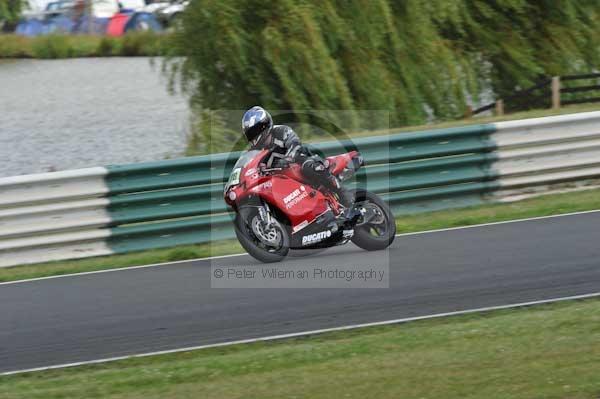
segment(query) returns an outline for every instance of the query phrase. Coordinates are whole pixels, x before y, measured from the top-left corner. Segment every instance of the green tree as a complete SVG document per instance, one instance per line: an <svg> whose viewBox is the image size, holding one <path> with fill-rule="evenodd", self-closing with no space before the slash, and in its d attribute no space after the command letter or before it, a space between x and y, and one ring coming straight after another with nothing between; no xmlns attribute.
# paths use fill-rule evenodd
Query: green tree
<svg viewBox="0 0 600 399"><path fill-rule="evenodd" d="M0 0L0 30L12 30L16 25L21 15L21 12L24 5L24 0Z"/></svg>
<svg viewBox="0 0 600 399"><path fill-rule="evenodd" d="M392 126L421 123L431 118L440 119L454 118L462 114L469 103L476 102L482 90L491 90L501 96L536 82L543 75L565 74L596 69L599 64L600 0L402 0L281 0L274 2L259 0L195 0L188 7L177 42L184 59L174 70L196 106L202 109L243 109L259 104L271 109L304 110L367 110L380 109L389 111ZM368 126L358 113L349 127ZM297 112L297 121L313 122L305 113Z"/></svg>

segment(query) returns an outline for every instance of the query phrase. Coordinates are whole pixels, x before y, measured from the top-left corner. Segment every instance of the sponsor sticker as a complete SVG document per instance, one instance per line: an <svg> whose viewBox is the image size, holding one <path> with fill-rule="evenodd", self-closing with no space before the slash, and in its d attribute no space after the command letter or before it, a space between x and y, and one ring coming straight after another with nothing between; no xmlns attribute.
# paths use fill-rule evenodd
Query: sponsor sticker
<svg viewBox="0 0 600 399"><path fill-rule="evenodd" d="M272 188L272 181L269 180L259 185L258 186L259 189L268 189Z"/></svg>
<svg viewBox="0 0 600 399"><path fill-rule="evenodd" d="M287 204L289 203L298 196L300 195L300 191L301 190L297 189L295 190L286 196L284 198L284 203Z"/></svg>
<svg viewBox="0 0 600 399"><path fill-rule="evenodd" d="M309 193L303 192L301 194L293 199L288 203L286 205L286 209L290 209L299 203L305 198L309 195L307 194Z"/></svg>
<svg viewBox="0 0 600 399"><path fill-rule="evenodd" d="M300 202L305 198L308 196L305 186L302 186L298 189L296 189L292 192L286 196L285 196L283 200L286 206L286 209L289 209L293 207Z"/></svg>
<svg viewBox="0 0 600 399"><path fill-rule="evenodd" d="M304 221L293 228L293 233L295 233L307 226L309 225L308 221L304 220L306 221Z"/></svg>
<svg viewBox="0 0 600 399"><path fill-rule="evenodd" d="M327 230L328 231L324 231L312 234L305 236L302 237L302 246L317 243L324 240L325 239L331 237L331 231Z"/></svg>

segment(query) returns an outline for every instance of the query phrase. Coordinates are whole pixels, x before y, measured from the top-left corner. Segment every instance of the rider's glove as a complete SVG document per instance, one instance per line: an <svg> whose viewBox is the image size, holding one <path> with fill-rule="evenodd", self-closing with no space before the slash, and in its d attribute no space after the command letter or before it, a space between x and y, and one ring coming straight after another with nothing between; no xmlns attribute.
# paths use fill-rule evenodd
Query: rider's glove
<svg viewBox="0 0 600 399"><path fill-rule="evenodd" d="M298 157L301 155L302 146L298 144L289 148L285 155L285 159L289 159L289 162L296 162Z"/></svg>

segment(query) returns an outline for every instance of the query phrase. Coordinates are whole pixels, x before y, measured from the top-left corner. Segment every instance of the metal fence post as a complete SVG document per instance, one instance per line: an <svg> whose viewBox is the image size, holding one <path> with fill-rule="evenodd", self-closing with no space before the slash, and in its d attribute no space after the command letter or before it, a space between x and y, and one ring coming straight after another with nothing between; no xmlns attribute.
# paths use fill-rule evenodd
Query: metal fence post
<svg viewBox="0 0 600 399"><path fill-rule="evenodd" d="M469 119L472 118L473 114L473 109L471 105L467 105L465 110L464 117L465 119Z"/></svg>
<svg viewBox="0 0 600 399"><path fill-rule="evenodd" d="M504 115L504 104L502 99L500 99L496 101L495 106L495 110L496 116L500 116Z"/></svg>
<svg viewBox="0 0 600 399"><path fill-rule="evenodd" d="M552 97L552 109L559 109L561 105L560 90L560 78L559 76L556 76L552 77L551 85Z"/></svg>

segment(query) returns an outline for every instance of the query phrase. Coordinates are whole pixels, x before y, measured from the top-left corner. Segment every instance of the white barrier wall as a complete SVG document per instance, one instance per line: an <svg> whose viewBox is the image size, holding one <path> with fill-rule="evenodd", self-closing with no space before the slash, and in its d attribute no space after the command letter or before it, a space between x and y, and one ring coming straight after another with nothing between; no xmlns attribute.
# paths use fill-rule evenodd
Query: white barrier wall
<svg viewBox="0 0 600 399"><path fill-rule="evenodd" d="M107 198L103 198L109 191L103 179L107 172L105 168L98 167L70 171L47 173L4 178L0 178L0 267L29 263L103 255L112 253L104 241L110 234L109 229L99 230L111 221L106 209L109 202Z"/></svg>
<svg viewBox="0 0 600 399"><path fill-rule="evenodd" d="M528 192L532 193L547 192L562 188L556 185L567 182L574 182L576 186L587 180L600 177L600 112L581 113L496 123L496 131L492 137L497 146L497 160L492 166L493 172L499 176L500 191L494 193L497 198L510 199Z"/></svg>

